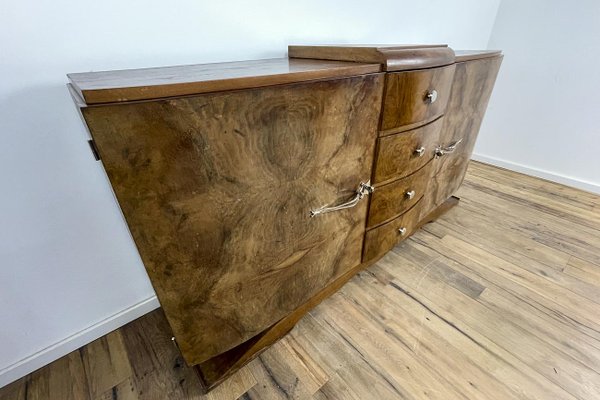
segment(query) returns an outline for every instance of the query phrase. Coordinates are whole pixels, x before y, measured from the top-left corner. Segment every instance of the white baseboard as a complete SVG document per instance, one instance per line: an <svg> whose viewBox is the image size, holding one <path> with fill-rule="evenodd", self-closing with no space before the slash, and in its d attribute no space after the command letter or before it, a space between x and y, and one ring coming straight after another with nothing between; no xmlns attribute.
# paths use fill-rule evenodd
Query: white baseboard
<svg viewBox="0 0 600 400"><path fill-rule="evenodd" d="M160 305L155 295L107 318L76 333L13 364L0 370L0 388L40 368L65 355L97 339L126 324L159 307Z"/></svg>
<svg viewBox="0 0 600 400"><path fill-rule="evenodd" d="M505 160L489 156L474 153L471 158L474 160L493 165L532 176L537 177L561 184L597 194L600 194L600 184L587 181L576 178L563 175L531 167Z"/></svg>

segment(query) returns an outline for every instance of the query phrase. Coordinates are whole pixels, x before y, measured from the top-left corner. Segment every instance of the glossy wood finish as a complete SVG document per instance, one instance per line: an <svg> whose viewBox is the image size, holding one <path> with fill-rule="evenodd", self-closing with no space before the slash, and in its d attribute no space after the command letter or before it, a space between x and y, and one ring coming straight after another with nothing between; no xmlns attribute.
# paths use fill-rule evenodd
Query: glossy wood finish
<svg viewBox="0 0 600 400"><path fill-rule="evenodd" d="M414 231L418 225L421 214L420 200L402 215L384 224L367 231L365 235L365 241L363 251L363 262L370 261L382 256L393 248L399 242L409 237Z"/></svg>
<svg viewBox="0 0 600 400"><path fill-rule="evenodd" d="M304 46L300 45L289 45L288 50L288 56L295 58L337 60L360 62L379 63L385 71L397 71L421 69L436 67L452 64L454 60L454 51L446 45L315 45Z"/></svg>
<svg viewBox="0 0 600 400"><path fill-rule="evenodd" d="M374 192L371 196L367 226L369 228L379 225L401 214L416 204L425 193L430 178L432 161L430 163L411 175L382 186L376 186ZM409 196L407 192L414 192L414 196Z"/></svg>
<svg viewBox="0 0 600 400"><path fill-rule="evenodd" d="M391 73L386 74L385 90L380 129L384 135L394 133L397 128L407 125L430 121L444 114L450 93L454 71L454 65L418 71ZM437 99L432 104L427 98L427 94L433 90L437 91Z"/></svg>
<svg viewBox="0 0 600 400"><path fill-rule="evenodd" d="M370 266L376 259L372 258L367 261L357 265L334 280L306 302L272 326L250 340L237 347L195 366L195 368L206 391L212 390L269 347L279 340L293 328L298 321L306 315L309 311L338 290L359 272Z"/></svg>
<svg viewBox="0 0 600 400"><path fill-rule="evenodd" d="M435 209L424 215L423 207L426 203L422 199L410 209L400 216L389 222L372 229L368 230L365 236L365 243L363 249L363 263L367 263L375 261L380 258L392 249L395 245L411 236L416 230L425 225L436 220L458 204L460 199L456 196L452 196Z"/></svg>
<svg viewBox="0 0 600 400"><path fill-rule="evenodd" d="M279 58L259 60L151 68L69 74L68 76L74 88L88 105L94 104L153 99L230 90L244 89L314 80L358 75L379 72L381 67L376 64L354 63L348 62Z"/></svg>
<svg viewBox="0 0 600 400"><path fill-rule="evenodd" d="M377 64L295 59L286 64L276 60L73 75L70 89L86 121L155 288L186 362L194 367L205 389L213 389L286 334L309 310L427 221L431 221L457 203L455 198L448 199L461 182L463 169L447 167L449 156L434 160L435 148L454 136L441 128L448 126L444 116L456 65L445 65L453 51L444 46L360 46L333 49L332 57L342 53L354 61L375 55ZM377 186L374 194L353 208L310 218L309 211L327 205L339 204L352 198L360 182L370 179ZM468 97L473 90L470 75L456 77L453 88ZM477 118L459 106L449 109L469 127ZM381 69L391 69L396 61L398 70L437 65L432 69L376 74ZM494 59L487 53L462 54L475 62ZM479 126L475 126L464 143L472 147ZM434 89L438 95L434 102L426 97ZM484 97L459 101L470 105ZM423 158L414 154L423 145Z"/></svg>
<svg viewBox="0 0 600 400"><path fill-rule="evenodd" d="M600 268L600 196L472 161L463 185L458 192L462 203L397 246L392 252L356 277L299 321L291 332L210 393L204 395L192 369L185 366L170 339L171 333L161 310L149 314L0 390L1 400L108 399L232 400L237 399L412 399L526 400L531 399L596 399L600 397L600 329L599 316Z"/></svg>
<svg viewBox="0 0 600 400"><path fill-rule="evenodd" d="M413 173L432 160L435 154L435 150L440 142L440 135L443 122L443 117L431 123L419 128L405 132L378 138L374 169L372 181L375 183L383 183L390 180L404 177ZM416 151L422 149L421 153Z"/></svg>
<svg viewBox="0 0 600 400"><path fill-rule="evenodd" d="M424 204L423 209L424 213L435 208L456 192L463 180L487 106L502 60L502 56L476 59L468 62L457 63L452 90L448 103L440 138L440 146L445 147L460 140L455 152L446 154L432 162L433 166L432 178L428 185L425 201L429 204Z"/></svg>
<svg viewBox="0 0 600 400"><path fill-rule="evenodd" d="M87 107L82 111L149 275L185 358L190 365L201 363L250 339L292 312L341 275L360 264L367 206L366 198L354 208L310 218L309 210L328 204L342 202L353 196L360 182L370 179L383 79L379 73L351 78L157 101Z"/></svg>

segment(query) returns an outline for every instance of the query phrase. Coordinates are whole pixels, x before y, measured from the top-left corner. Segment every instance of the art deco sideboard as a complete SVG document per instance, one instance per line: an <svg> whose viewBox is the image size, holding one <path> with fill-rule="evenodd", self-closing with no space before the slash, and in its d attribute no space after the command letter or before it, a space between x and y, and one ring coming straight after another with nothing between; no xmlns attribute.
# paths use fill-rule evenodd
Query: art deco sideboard
<svg viewBox="0 0 600 400"><path fill-rule="evenodd" d="M289 58L160 68L71 74L69 88L89 131L92 150L104 168L185 361L196 368L206 388L210 389L285 334L308 311L362 269L370 265L423 224L432 220L457 202L452 195L461 184L502 58L499 51L456 52L444 45L425 46L289 46Z"/></svg>

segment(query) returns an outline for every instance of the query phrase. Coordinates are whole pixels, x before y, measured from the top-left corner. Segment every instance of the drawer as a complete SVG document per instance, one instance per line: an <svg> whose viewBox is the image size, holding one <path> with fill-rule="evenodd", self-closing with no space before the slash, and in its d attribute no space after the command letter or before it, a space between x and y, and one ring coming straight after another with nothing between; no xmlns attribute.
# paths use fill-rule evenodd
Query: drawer
<svg viewBox="0 0 600 400"><path fill-rule="evenodd" d="M431 173L432 162L430 162L418 171L406 177L382 186L377 186L371 197L367 227L373 227L389 220L411 208L423 195L427 186Z"/></svg>
<svg viewBox="0 0 600 400"><path fill-rule="evenodd" d="M419 201L409 210L400 216L385 224L370 230L366 232L365 239L365 243L363 251L363 263L371 260L385 253L391 249L399 242L410 235L418 225L419 221L420 210L422 202Z"/></svg>
<svg viewBox="0 0 600 400"><path fill-rule="evenodd" d="M407 176L420 169L434 157L436 147L439 143L439 139L443 121L443 117L423 127L400 133L379 138L378 142L375 169L373 176L373 182L378 183Z"/></svg>
<svg viewBox="0 0 600 400"><path fill-rule="evenodd" d="M455 69L454 65L444 67L415 71L392 73L386 74L386 81L380 130L382 135L392 133L402 127L407 129L435 119L444 113L449 97Z"/></svg>

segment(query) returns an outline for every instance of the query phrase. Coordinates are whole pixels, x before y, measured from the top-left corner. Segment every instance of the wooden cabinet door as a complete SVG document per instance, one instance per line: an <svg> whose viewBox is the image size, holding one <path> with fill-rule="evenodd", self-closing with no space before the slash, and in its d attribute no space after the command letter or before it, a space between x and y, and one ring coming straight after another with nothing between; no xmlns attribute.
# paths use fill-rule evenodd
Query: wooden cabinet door
<svg viewBox="0 0 600 400"><path fill-rule="evenodd" d="M115 193L151 280L186 361L192 365L202 362L251 338L284 317L337 277L360 263L368 202L365 198L355 207L310 218L310 211L326 204L346 201L353 196L359 184L370 178L382 92L382 74L374 74L342 79L133 103L92 106L82 110Z"/></svg>
<svg viewBox="0 0 600 400"><path fill-rule="evenodd" d="M502 60L502 56L493 57L456 63L453 84L444 119L438 146L442 149L455 145L455 150L447 153L433 160L433 168L432 177L428 185L427 194L424 199L427 204L422 207L423 217L455 193L463 181L476 140L499 69Z"/></svg>

